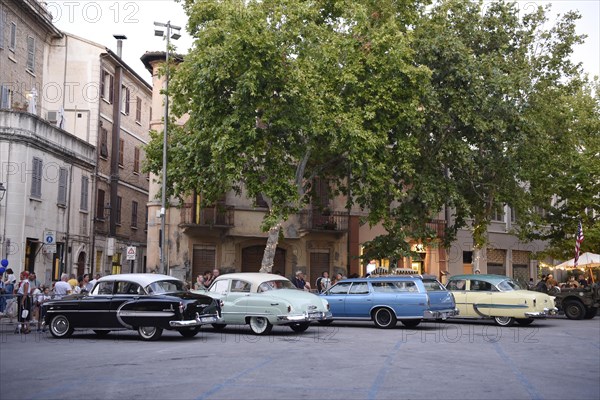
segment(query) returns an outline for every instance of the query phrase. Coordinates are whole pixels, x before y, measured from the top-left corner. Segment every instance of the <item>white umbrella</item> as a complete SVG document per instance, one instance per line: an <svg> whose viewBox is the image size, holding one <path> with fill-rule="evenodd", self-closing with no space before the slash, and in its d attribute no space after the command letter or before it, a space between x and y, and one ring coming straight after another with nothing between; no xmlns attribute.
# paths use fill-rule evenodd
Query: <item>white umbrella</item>
<svg viewBox="0 0 600 400"><path fill-rule="evenodd" d="M580 268L590 267L588 268L600 266L600 254L596 254L587 252L580 255L577 267ZM553 268L574 268L574 263L575 259L574 258L557 265Z"/></svg>

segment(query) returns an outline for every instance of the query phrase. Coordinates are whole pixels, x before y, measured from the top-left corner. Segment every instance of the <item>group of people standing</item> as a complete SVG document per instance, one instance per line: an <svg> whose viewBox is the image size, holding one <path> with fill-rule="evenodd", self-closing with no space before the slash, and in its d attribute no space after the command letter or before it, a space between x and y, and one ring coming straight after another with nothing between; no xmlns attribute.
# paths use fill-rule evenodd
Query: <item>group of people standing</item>
<svg viewBox="0 0 600 400"><path fill-rule="evenodd" d="M543 274L540 281L535 285L534 290L546 293L554 287L569 288L573 288L586 287L589 283L581 273L576 279L574 275L571 275L568 281L565 283L558 284L560 283L554 278L552 274L547 275Z"/></svg>
<svg viewBox="0 0 600 400"><path fill-rule="evenodd" d="M216 268L212 270L207 270L202 274L197 276L196 281L193 286L194 290L207 290L217 277L220 276L220 270Z"/></svg>
<svg viewBox="0 0 600 400"><path fill-rule="evenodd" d="M90 280L90 274L84 274L78 278L73 274L62 273L60 280L51 287L38 281L35 272L21 271L19 282L16 278L12 269L8 268L5 272L4 279L0 279L0 313L6 313L11 319L15 316L15 312L7 312L9 307L16 307L16 315L18 322L15 333L27 334L31 332L30 324L37 321L37 330L41 331L41 323L44 317L43 303L52 299L58 299L69 294L87 292L91 291L96 281L100 277L99 273L94 280Z"/></svg>

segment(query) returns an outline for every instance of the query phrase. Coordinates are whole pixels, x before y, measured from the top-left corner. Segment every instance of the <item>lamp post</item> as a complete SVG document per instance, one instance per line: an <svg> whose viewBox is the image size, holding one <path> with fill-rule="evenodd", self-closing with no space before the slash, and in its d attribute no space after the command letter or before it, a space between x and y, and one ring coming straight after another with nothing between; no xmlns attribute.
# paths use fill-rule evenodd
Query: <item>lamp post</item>
<svg viewBox="0 0 600 400"><path fill-rule="evenodd" d="M154 22L155 27L155 36L164 37L166 38L165 84L164 119L163 146L162 181L162 191L160 217L161 215L160 260L160 273L168 274L166 262L166 199L167 177L167 148L169 101L168 93L169 77L169 53L170 39L178 40L181 36L180 33L181 27L173 25L169 21L166 23ZM166 33L162 28L166 28ZM175 32L171 32L172 28Z"/></svg>

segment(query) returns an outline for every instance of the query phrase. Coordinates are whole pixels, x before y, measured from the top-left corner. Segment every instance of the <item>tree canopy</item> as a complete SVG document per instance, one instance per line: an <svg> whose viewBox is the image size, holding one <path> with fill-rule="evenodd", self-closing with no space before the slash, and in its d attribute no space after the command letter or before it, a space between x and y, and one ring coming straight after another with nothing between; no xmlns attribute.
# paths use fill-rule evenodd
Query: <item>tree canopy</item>
<svg viewBox="0 0 600 400"><path fill-rule="evenodd" d="M557 145L557 139L575 146L576 134L591 138L598 104L580 78L580 68L568 61L573 45L582 40L573 30L578 14L568 13L551 29L543 30L546 14L541 8L524 15L515 4L496 2L488 4L449 0L427 7L428 1L363 0L341 1L262 0L200 1L184 0L183 5L189 17L188 29L195 37L194 45L171 81L172 114L176 117L190 116L185 125L172 129L169 136L168 195L185 196L198 191L209 204L230 190L267 199L270 208L262 226L277 235L279 224L309 201L315 176L327 180L336 193L351 194L349 201L368 211L368 223L382 222L390 234L372 242L369 257L407 254L407 238L425 239L433 235L425 223L446 206L453 210L455 223L449 230L448 241L456 230L473 220L475 246L483 247L491 217L509 203L527 223L535 217L531 207L567 186L566 176L547 185L551 173L559 172L547 157L554 151L563 152L582 175L594 168L591 152L598 139L567 149ZM158 172L162 168L162 136L156 133L147 148L149 171ZM551 99L558 94L575 108L569 115L577 128L560 119L564 107ZM572 182L574 192L581 188Z"/></svg>

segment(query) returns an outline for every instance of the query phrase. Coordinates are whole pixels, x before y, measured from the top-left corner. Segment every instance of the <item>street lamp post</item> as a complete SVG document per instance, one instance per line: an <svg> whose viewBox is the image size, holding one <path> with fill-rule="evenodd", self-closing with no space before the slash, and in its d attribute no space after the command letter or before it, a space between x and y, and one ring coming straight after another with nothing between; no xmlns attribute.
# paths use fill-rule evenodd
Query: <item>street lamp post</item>
<svg viewBox="0 0 600 400"><path fill-rule="evenodd" d="M169 21L166 23L154 22L155 27L155 36L166 37L165 83L164 120L163 145L162 181L162 191L160 217L161 215L160 260L160 273L168 274L166 262L166 200L167 178L167 148L169 101L168 93L169 77L169 54L170 38L176 40L180 38L180 33L181 27L173 25ZM166 33L162 28L166 28ZM171 32L172 28L175 32Z"/></svg>

